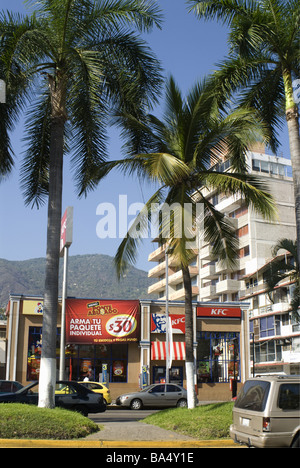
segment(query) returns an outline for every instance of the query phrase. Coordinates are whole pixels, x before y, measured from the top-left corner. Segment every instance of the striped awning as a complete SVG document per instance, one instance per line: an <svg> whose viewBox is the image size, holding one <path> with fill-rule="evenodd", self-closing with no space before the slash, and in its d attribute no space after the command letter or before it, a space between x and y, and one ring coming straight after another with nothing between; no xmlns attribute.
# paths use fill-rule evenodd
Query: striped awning
<svg viewBox="0 0 300 468"><path fill-rule="evenodd" d="M154 341L156 342L151 342L151 359L154 360L165 360L166 358L166 343L164 342ZM172 345L172 359L175 360L185 360L185 343L183 342L173 342Z"/></svg>

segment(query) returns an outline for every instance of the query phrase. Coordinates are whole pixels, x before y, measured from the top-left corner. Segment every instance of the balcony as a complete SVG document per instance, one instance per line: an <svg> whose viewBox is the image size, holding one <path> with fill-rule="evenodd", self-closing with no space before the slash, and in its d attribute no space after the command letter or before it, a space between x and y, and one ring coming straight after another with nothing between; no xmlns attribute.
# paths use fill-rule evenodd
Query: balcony
<svg viewBox="0 0 300 468"><path fill-rule="evenodd" d="M200 259L203 260L212 260L216 257L213 254L213 250L212 246L208 244L208 245L205 246L201 248L200 253Z"/></svg>
<svg viewBox="0 0 300 468"><path fill-rule="evenodd" d="M185 292L184 288L181 289L173 293L171 293L169 299L172 300L184 300L185 298ZM192 296L195 296L199 294L199 290L198 286L192 286ZM165 297L164 298L165 300Z"/></svg>
<svg viewBox="0 0 300 468"><path fill-rule="evenodd" d="M243 200L241 194L238 192L233 195L228 197L224 197L215 207L217 210L223 213L230 212L235 210L241 207Z"/></svg>
<svg viewBox="0 0 300 468"><path fill-rule="evenodd" d="M201 287L200 292L200 300L206 299L209 300L213 299L218 297L218 294L216 294L216 286L214 285L208 285L210 286Z"/></svg>
<svg viewBox="0 0 300 468"><path fill-rule="evenodd" d="M166 245L164 244L155 250L151 253L150 253L148 257L148 261L153 261L157 262L166 255L165 254Z"/></svg>
<svg viewBox="0 0 300 468"><path fill-rule="evenodd" d="M165 261L161 263L160 263L151 269L149 270L148 275L149 278L153 278L161 276L165 274L166 263Z"/></svg>
<svg viewBox="0 0 300 468"><path fill-rule="evenodd" d="M208 265L202 268L201 269L200 276L201 274L201 279L214 279L218 278L219 275L218 274L216 271L216 265L214 264L212 265Z"/></svg>
<svg viewBox="0 0 300 468"><path fill-rule="evenodd" d="M216 292L217 294L221 294L234 293L240 290L242 286L242 282L238 280L231 279L228 279L220 281L216 284Z"/></svg>
<svg viewBox="0 0 300 468"><path fill-rule="evenodd" d="M164 280L159 281L148 287L148 294L154 294L152 293L159 294L157 293L165 289L166 283L166 279L162 279Z"/></svg>

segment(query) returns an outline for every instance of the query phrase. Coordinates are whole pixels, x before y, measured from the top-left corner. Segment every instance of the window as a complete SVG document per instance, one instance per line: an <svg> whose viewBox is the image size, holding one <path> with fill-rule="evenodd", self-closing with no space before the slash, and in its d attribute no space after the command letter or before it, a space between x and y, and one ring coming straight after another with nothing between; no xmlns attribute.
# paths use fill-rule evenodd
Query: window
<svg viewBox="0 0 300 468"><path fill-rule="evenodd" d="M300 408L300 385L298 384L294 384L290 383L288 384L283 384L280 386L279 393L278 404L279 408L283 409L284 410L299 410Z"/></svg>
<svg viewBox="0 0 300 468"><path fill-rule="evenodd" d="M255 362L259 363L266 362L277 362L281 361L282 355L282 347L275 341L277 340L270 340L272 341L268 341L260 343L256 343L255 346ZM253 361L253 347L251 347L251 358Z"/></svg>
<svg viewBox="0 0 300 468"><path fill-rule="evenodd" d="M274 316L269 316L261 318L260 319L260 338L263 338L273 336L275 335L275 327Z"/></svg>
<svg viewBox="0 0 300 468"><path fill-rule="evenodd" d="M158 385L154 386L151 390L152 393L165 393L165 386L164 384L162 385Z"/></svg>
<svg viewBox="0 0 300 468"><path fill-rule="evenodd" d="M33 381L38 380L39 376L40 368L40 364L42 345L42 327L29 327L28 345L27 362L27 381ZM56 340L57 360L57 369L59 366L59 361L60 339L60 328L57 328Z"/></svg>
<svg viewBox="0 0 300 468"><path fill-rule="evenodd" d="M179 392L181 391L180 387L179 387L175 385L167 385L167 392Z"/></svg>
<svg viewBox="0 0 300 468"><path fill-rule="evenodd" d="M244 236L248 234L249 230L248 228L248 224L242 227L237 230L237 237L239 237L239 238Z"/></svg>
<svg viewBox="0 0 300 468"><path fill-rule="evenodd" d="M270 383L265 381L255 382L257 381L246 381L239 394L238 395L235 405L236 408L251 410L260 412L264 411L268 396L270 388Z"/></svg>
<svg viewBox="0 0 300 468"><path fill-rule="evenodd" d="M252 169L255 171L260 171L260 164L259 160L253 159L252 162Z"/></svg>
<svg viewBox="0 0 300 468"><path fill-rule="evenodd" d="M234 378L239 379L240 372L239 349L239 333L213 332L197 332L197 339L198 344L197 351L197 382L229 382L229 378Z"/></svg>
<svg viewBox="0 0 300 468"><path fill-rule="evenodd" d="M243 248L239 249L239 258L242 258L247 256L250 255L250 249L249 245L248 245Z"/></svg>
<svg viewBox="0 0 300 468"><path fill-rule="evenodd" d="M67 355L66 362L67 377L71 380L77 380L81 381L88 376L89 380L98 382L100 375L107 371L108 382L127 382L128 352L128 345L124 343L104 344L92 345L74 345ZM106 367L102 368L105 363Z"/></svg>

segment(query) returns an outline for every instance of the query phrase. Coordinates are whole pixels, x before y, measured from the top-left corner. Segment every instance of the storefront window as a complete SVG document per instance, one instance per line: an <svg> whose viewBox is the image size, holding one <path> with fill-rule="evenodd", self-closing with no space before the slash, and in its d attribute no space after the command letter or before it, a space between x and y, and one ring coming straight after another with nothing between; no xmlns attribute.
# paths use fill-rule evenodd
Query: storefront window
<svg viewBox="0 0 300 468"><path fill-rule="evenodd" d="M66 366L69 380L83 380L86 378L93 381L102 381L103 374L107 375L107 382L127 382L128 352L128 344L114 344L88 345L73 345L72 349L69 353L69 359L66 359Z"/></svg>
<svg viewBox="0 0 300 468"><path fill-rule="evenodd" d="M177 384L181 386L183 385L183 369L182 365L177 367L172 367L169 371L169 382L175 384ZM166 375L166 367L164 366L154 366L153 369L153 383L165 383Z"/></svg>
<svg viewBox="0 0 300 468"><path fill-rule="evenodd" d="M231 378L240 379L239 343L239 333L203 332L197 332L197 339L198 344L197 349L197 379L198 383L205 382L228 382Z"/></svg>
<svg viewBox="0 0 300 468"><path fill-rule="evenodd" d="M42 327L29 327L28 347L27 362L27 381L31 381L38 380L39 376L40 368L40 363L42 347ZM57 358L57 369L59 366L59 361L60 335L60 330L61 329L57 328L56 342Z"/></svg>

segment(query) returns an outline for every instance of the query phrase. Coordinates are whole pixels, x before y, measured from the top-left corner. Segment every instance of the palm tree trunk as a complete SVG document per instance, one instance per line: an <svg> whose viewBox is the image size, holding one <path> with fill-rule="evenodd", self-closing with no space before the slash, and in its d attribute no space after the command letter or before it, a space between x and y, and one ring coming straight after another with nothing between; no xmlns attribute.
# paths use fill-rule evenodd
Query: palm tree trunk
<svg viewBox="0 0 300 468"><path fill-rule="evenodd" d="M185 334L186 356L186 372L187 388L188 404L188 408L195 408L196 404L194 381L194 364L193 341L193 336L194 326L193 319L192 296L192 291L191 280L188 266L182 265L183 281L185 293Z"/></svg>
<svg viewBox="0 0 300 468"><path fill-rule="evenodd" d="M299 117L297 104L295 102L293 93L292 76L290 69L283 68L283 79L285 92L286 114L286 119L288 128L290 152L292 166L295 204L296 226L298 263L300 266L300 146L299 123L298 119Z"/></svg>
<svg viewBox="0 0 300 468"><path fill-rule="evenodd" d="M286 115L289 137L290 154L291 158L293 177L294 192L295 204L296 226L297 244L297 249L298 263L300 266L300 143L298 115L298 110L296 104L294 107L287 110Z"/></svg>
<svg viewBox="0 0 300 468"><path fill-rule="evenodd" d="M39 407L55 408L56 357L56 340L58 297L59 260L60 242L62 197L63 161L64 134L65 114L61 109L64 108L63 102L64 98L63 84L60 85L51 80L50 83L50 88L52 96L52 116L51 129L50 152L49 187L48 210L47 247L45 285L43 315L42 338L42 351L39 384Z"/></svg>

